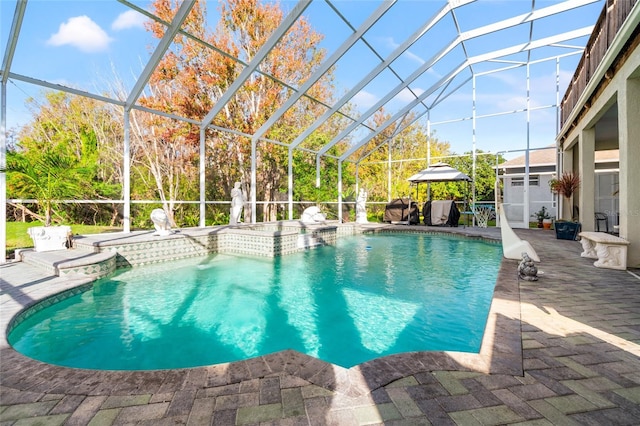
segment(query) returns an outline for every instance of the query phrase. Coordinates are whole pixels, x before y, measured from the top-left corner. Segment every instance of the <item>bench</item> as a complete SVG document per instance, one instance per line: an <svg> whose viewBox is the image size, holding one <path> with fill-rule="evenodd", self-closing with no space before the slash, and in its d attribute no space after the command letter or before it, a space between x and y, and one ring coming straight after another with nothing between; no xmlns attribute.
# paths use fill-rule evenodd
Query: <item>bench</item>
<svg viewBox="0 0 640 426"><path fill-rule="evenodd" d="M627 262L627 247L630 243L626 240L617 236L601 232L589 232L585 231L579 233L581 243L583 248L582 257L597 259L594 263L596 267L622 270L626 270Z"/></svg>

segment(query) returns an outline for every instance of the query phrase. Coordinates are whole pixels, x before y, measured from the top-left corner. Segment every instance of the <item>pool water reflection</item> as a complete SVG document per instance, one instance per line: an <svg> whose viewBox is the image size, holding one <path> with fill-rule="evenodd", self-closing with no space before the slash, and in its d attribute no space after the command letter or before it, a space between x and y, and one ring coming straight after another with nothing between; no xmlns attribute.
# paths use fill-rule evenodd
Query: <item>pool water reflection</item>
<svg viewBox="0 0 640 426"><path fill-rule="evenodd" d="M97 281L92 289L39 310L17 324L9 334L9 342L23 354L48 363L81 368L131 370L181 368L235 361L288 349L293 349L344 367L350 367L374 358L401 352L442 350L472 352L479 350L501 259L501 245L492 243L442 235L414 234L380 234L339 238L336 247L329 246L273 259L220 255L125 270L110 278Z"/></svg>

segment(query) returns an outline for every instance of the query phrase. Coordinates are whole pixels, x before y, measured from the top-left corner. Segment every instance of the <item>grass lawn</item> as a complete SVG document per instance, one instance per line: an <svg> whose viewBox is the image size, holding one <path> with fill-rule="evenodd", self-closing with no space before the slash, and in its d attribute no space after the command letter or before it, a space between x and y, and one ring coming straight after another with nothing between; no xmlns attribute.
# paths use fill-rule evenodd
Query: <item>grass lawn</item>
<svg viewBox="0 0 640 426"><path fill-rule="evenodd" d="M27 232L28 227L41 226L40 222L6 222L7 253L8 255L13 253L16 248L29 248L33 247L33 243ZM72 230L73 234L92 234L106 232L112 232L121 231L121 228L105 226L77 225L70 225Z"/></svg>

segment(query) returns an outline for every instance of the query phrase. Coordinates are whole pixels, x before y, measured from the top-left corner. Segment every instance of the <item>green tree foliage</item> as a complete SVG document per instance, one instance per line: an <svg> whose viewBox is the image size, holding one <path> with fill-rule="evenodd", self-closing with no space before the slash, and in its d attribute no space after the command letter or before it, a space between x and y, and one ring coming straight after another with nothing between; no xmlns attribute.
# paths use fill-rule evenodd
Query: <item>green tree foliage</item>
<svg viewBox="0 0 640 426"><path fill-rule="evenodd" d="M246 66L189 38L180 36L175 41L172 51L165 56L150 81L154 94L141 100L144 105L201 121L226 92ZM220 4L220 19L214 32L210 33L204 25L206 21L206 3L197 1L185 24L186 29L209 44L230 53L246 63L251 61L265 42L282 22L284 14L279 4L254 0L229 0ZM260 73L253 73L213 119L213 124L225 128L231 128L252 136L292 93L278 81ZM227 199L235 181L240 181L248 199L249 192L252 140L236 134L209 129L206 134L207 152L207 193L209 198ZM306 19L301 17L261 63L261 69L295 87L301 85L321 63L325 55L318 45L323 37L312 30ZM287 150L275 144L256 141L257 167L256 199L266 201L261 207L264 220L275 220L278 210L276 202L286 181ZM181 124L145 120L144 144L153 143L164 148L162 152L171 151L170 145L181 144L183 150L195 150L199 137L199 128L177 128ZM261 136L287 143L324 107L303 97ZM174 174L159 173L160 167L151 166L152 157L147 156L145 160L155 179L158 191L169 202L179 194L185 194L178 187L179 181ZM150 8L163 19L170 20L179 6L170 0L155 0ZM313 97L328 102L332 93L330 72L322 81L315 84L310 93ZM153 22L148 27L158 39L165 33L163 25ZM166 156L161 159L156 157L155 163L169 169L176 158ZM147 131L152 126L156 128L154 132ZM186 168L183 162L179 167Z"/></svg>
<svg viewBox="0 0 640 426"><path fill-rule="evenodd" d="M67 218L79 222L105 223L110 220L112 225L118 217L118 205L90 204L66 205L64 209L51 201L55 199L118 199L121 191L121 153L112 156L122 138L122 130L111 107L91 99L57 92L47 92L39 103L31 99L28 104L32 114L32 121L20 130L17 143L10 148L8 155L8 169L13 177L8 180L8 196L12 198L34 198L44 203L39 206L40 215L45 217L45 221L50 223L52 213L61 218L63 211ZM30 212L37 217L37 212ZM18 206L24 210L26 206Z"/></svg>
<svg viewBox="0 0 640 426"><path fill-rule="evenodd" d="M82 167L75 157L64 150L62 146L49 148L35 156L31 150L31 155L14 152L9 152L7 156L8 186L19 197L34 197L38 203L38 209L45 217L33 215L42 220L46 226L51 226L53 214L63 219L59 201L66 199L72 199L92 192L91 186L87 184L87 177L91 174L88 170Z"/></svg>
<svg viewBox="0 0 640 426"><path fill-rule="evenodd" d="M415 197L408 181L408 177L425 168L429 149L431 157L447 155L449 151L449 144L438 140L433 132L430 136L423 122L417 121L406 127L400 134L395 135L392 128L388 128L383 132L356 152L356 157L364 159L358 173L361 187L366 188L371 201L387 201L388 195L389 152L391 152L391 198L398 198L407 196L411 194ZM388 119L390 115L380 110L374 117L370 125L376 127ZM412 120L414 116L407 116L398 128L405 122Z"/></svg>
<svg viewBox="0 0 640 426"><path fill-rule="evenodd" d="M494 154L489 154L485 153L481 150L476 150L476 157L475 184L476 201L493 201L495 197L494 193L495 173L496 158ZM464 182L448 182L444 183L435 183L431 185L432 199L447 199L454 198L458 200L466 200L471 201L472 195L471 193L472 189L471 185ZM473 156L471 150L461 155L456 155L446 159L444 162L473 178ZM503 161L501 156L499 156L499 162Z"/></svg>
<svg viewBox="0 0 640 426"><path fill-rule="evenodd" d="M175 202L199 200L200 128L199 124L226 93L248 63L283 20L284 14L279 3L250 0L227 0L218 4L220 18L214 30L207 28L207 2L197 1L182 28L205 43L179 33L152 75L140 105L193 120L188 122L133 109L130 114L131 172L131 196L133 200L159 200L158 204L133 205L133 226L150 226L148 211L162 205L175 226L197 225L199 212L196 205ZM257 217L267 221L282 217L287 189L288 144L323 113L334 97L333 73L329 72L289 109L266 129L259 130L293 93L290 87L300 87L322 63L326 54L319 46L323 37L302 17L281 39L259 67L221 109L205 132L206 198L215 201L228 201L234 182L241 181L244 194L249 200L252 146L256 148L256 198L259 202ZM122 199L124 114L122 107L102 104L95 100L59 93L49 93L40 105L33 103L34 119L19 135L19 148L13 154L33 158L51 149L69 161L67 171L82 170L84 187L75 195L87 198ZM393 197L409 194L410 189L407 177L426 166L428 139L432 157L448 155L450 145L428 134L424 124L418 121L398 131L414 117L409 115L398 125L390 126L362 147L350 158L359 161L358 171L361 187L368 189L370 201L387 201L387 159L393 160L391 192ZM345 138L332 147L320 163L321 185L316 188L316 156L304 150L293 150L294 199L315 202L335 201L338 195L337 160L355 141ZM69 206L65 209L76 221L114 224L119 218L119 203ZM316 151L332 140L351 121L337 112L301 143L300 148ZM181 3L173 0L153 0L150 11L166 22L171 21ZM342 166L343 196L348 200L355 198L355 164L346 161ZM225 222L229 209L223 204L210 204L207 208L215 223ZM146 28L157 38L161 38L167 28L160 22L150 20ZM370 121L369 126L378 127L391 116L381 110ZM25 184L19 192L14 184L11 197L28 196ZM116 94L123 100L128 92L121 87ZM352 107L347 104L340 111L349 114ZM236 61L220 51L225 51L241 59ZM235 129L237 132L224 132L220 128ZM245 221L250 212L245 208Z"/></svg>

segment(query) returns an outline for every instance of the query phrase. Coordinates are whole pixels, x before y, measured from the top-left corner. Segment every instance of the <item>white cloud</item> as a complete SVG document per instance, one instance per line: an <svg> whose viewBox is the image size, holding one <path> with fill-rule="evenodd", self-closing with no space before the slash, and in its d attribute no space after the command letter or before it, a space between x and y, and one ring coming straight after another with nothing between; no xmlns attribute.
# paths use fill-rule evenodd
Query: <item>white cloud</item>
<svg viewBox="0 0 640 426"><path fill-rule="evenodd" d="M413 53L408 49L400 56L404 55L407 58L421 65L425 64L425 60L418 55ZM394 50L400 46L400 44L396 42L393 37L381 37L380 39L382 42L393 50Z"/></svg>
<svg viewBox="0 0 640 426"><path fill-rule="evenodd" d="M397 48L399 45L400 44L396 42L393 37L378 37L379 40L384 44L393 49Z"/></svg>
<svg viewBox="0 0 640 426"><path fill-rule="evenodd" d="M412 93L408 88L404 88L396 95L395 99L396 99L405 103L413 102L416 98L416 96L420 96L425 91L419 88L414 88ZM415 92L415 97L414 95Z"/></svg>
<svg viewBox="0 0 640 426"><path fill-rule="evenodd" d="M54 34L47 40L47 44L55 46L71 45L79 49L84 52L95 52L105 50L112 40L104 30L92 20L88 17L84 15L70 18L67 22L60 25L58 32Z"/></svg>
<svg viewBox="0 0 640 426"><path fill-rule="evenodd" d="M147 18L140 13L133 10L128 10L128 11L121 13L112 24L111 27L114 31L118 31L127 29L132 28L143 28L143 25Z"/></svg>
<svg viewBox="0 0 640 426"><path fill-rule="evenodd" d="M424 65L425 64L425 60L424 60L416 54L412 53L410 50L406 50L408 51L405 51L404 55L408 56L407 57L420 65ZM431 70L430 68L429 71Z"/></svg>
<svg viewBox="0 0 640 426"><path fill-rule="evenodd" d="M372 106L380 99L372 94L366 91L362 90L355 95L352 99L353 103L357 105L358 107L363 108L367 108Z"/></svg>

